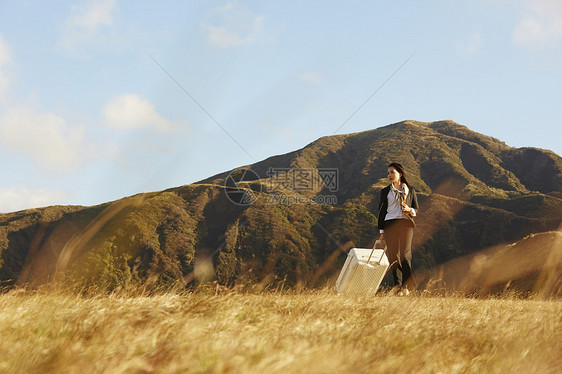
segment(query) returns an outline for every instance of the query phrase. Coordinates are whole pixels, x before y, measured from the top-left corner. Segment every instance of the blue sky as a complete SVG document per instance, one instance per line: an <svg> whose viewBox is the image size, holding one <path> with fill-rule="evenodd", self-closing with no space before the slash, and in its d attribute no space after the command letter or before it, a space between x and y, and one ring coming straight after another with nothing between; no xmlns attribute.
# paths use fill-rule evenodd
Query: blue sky
<svg viewBox="0 0 562 374"><path fill-rule="evenodd" d="M3 177L0 181L0 212L57 204L93 205L141 192L154 191L195 182L217 173L300 148L322 136L331 135L379 88L377 92L337 133L341 134L369 130L407 119L426 121L451 119L481 133L498 138L515 147L531 146L549 149L561 155L562 81L562 2L558 0L358 1L118 1L30 1L0 0L0 157Z"/></svg>

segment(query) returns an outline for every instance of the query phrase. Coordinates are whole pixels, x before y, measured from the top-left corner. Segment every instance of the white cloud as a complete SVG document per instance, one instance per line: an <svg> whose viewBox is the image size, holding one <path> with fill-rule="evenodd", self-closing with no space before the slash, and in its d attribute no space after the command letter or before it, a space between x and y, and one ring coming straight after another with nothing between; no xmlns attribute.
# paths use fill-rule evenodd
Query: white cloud
<svg viewBox="0 0 562 374"><path fill-rule="evenodd" d="M229 2L226 5L212 9L204 20L200 24L202 32L205 34L207 42L212 45L220 48L237 47L253 43L260 40L264 37L265 27L265 16L252 13L251 11L235 2Z"/></svg>
<svg viewBox="0 0 562 374"><path fill-rule="evenodd" d="M562 1L558 0L532 0L525 2L525 6L520 20L513 32L513 39L515 43L523 47L529 48L544 47L550 47L558 45L562 42Z"/></svg>
<svg viewBox="0 0 562 374"><path fill-rule="evenodd" d="M2 66L12 62L11 52L10 48L7 43L6 43L2 34L0 34L0 66Z"/></svg>
<svg viewBox="0 0 562 374"><path fill-rule="evenodd" d="M107 0L101 1L97 0L95 1L90 1L80 6L73 6L72 9L73 14L69 20L69 24L74 27L83 29L90 33L95 33L97 29L100 25L112 25L112 13L115 8L115 0Z"/></svg>
<svg viewBox="0 0 562 374"><path fill-rule="evenodd" d="M531 44L538 40L543 40L547 38L548 34L543 25L536 19L528 16L523 20L519 22L516 28L513 33L514 39L517 43L522 45Z"/></svg>
<svg viewBox="0 0 562 374"><path fill-rule="evenodd" d="M13 104L4 98L9 88L9 81L5 74L5 67L12 62L10 48L0 34L0 143L14 151L19 152L35 161L40 167L50 171L70 171L82 164L86 150L84 143L84 128L68 126L64 119L52 113L44 113L38 112L29 105L21 104Z"/></svg>
<svg viewBox="0 0 562 374"><path fill-rule="evenodd" d="M17 211L25 209L41 207L52 205L61 204L66 196L68 194L62 191L41 189L31 190L25 187L11 187L9 188L0 188L0 213L5 213Z"/></svg>
<svg viewBox="0 0 562 374"><path fill-rule="evenodd" d="M30 157L43 168L52 171L68 171L73 170L82 164L87 152L84 142L85 128L68 126L64 119L52 113L40 113L25 105L18 105L10 108L4 108L4 112L0 117L0 141L12 149Z"/></svg>
<svg viewBox="0 0 562 374"><path fill-rule="evenodd" d="M479 32L474 32L468 39L466 42L457 44L457 50L462 54L468 56L474 55L478 50L482 42L482 36Z"/></svg>
<svg viewBox="0 0 562 374"><path fill-rule="evenodd" d="M67 21L63 31L63 37L60 44L69 51L73 51L78 46L92 43L101 26L111 26L113 23L113 13L116 8L116 0L90 0L78 6L72 6L70 18Z"/></svg>
<svg viewBox="0 0 562 374"><path fill-rule="evenodd" d="M131 130L141 128L146 128L152 126L160 130L169 130L172 126L171 122L157 113L153 104L147 100L142 98L135 94L124 94L116 97L104 107L106 125L112 128L122 130Z"/></svg>
<svg viewBox="0 0 562 374"><path fill-rule="evenodd" d="M301 81L308 83L312 83L313 84L318 85L322 84L323 80L323 76L317 73L305 73L298 75L298 77Z"/></svg>
<svg viewBox="0 0 562 374"><path fill-rule="evenodd" d="M8 89L9 84L9 80L5 71L7 66L12 63L11 47L6 43L2 34L0 34L0 101L2 101Z"/></svg>

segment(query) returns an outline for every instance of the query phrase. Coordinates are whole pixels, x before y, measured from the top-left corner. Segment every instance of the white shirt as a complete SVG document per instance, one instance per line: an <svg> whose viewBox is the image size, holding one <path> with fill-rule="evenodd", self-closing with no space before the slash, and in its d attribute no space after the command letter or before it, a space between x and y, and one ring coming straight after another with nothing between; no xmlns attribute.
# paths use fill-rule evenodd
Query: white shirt
<svg viewBox="0 0 562 374"><path fill-rule="evenodd" d="M406 216L402 210L399 199L396 195L398 190L391 185L391 187L387 197L388 204L387 213L385 217L385 221L389 220L398 219L406 219ZM404 196L407 196L409 191L407 184L403 184L403 189L399 191L402 192ZM416 215L415 209L412 209L412 216L415 217ZM382 228L380 231L382 234L384 231Z"/></svg>

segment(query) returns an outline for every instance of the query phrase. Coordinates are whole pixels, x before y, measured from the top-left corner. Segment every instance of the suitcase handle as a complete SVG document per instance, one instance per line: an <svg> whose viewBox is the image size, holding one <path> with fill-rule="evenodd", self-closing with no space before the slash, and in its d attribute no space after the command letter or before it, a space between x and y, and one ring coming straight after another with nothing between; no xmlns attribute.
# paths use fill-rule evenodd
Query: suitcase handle
<svg viewBox="0 0 562 374"><path fill-rule="evenodd" d="M380 240L376 240L375 244L374 245L370 255L367 261L367 265L369 263L372 256L377 246L377 244L380 244L381 242ZM378 261L378 264L380 264L382 260L382 259L386 252L387 246L385 245L383 252Z"/></svg>

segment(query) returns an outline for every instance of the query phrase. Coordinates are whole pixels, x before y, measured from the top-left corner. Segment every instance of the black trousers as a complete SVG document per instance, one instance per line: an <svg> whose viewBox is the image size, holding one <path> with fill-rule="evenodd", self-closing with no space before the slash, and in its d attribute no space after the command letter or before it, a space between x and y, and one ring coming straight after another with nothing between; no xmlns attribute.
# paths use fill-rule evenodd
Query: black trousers
<svg viewBox="0 0 562 374"><path fill-rule="evenodd" d="M410 280L411 274L412 243L414 227L412 223L406 219L385 220L384 233L387 249L387 253L392 273L395 286L412 288L415 287L409 283L414 279Z"/></svg>

